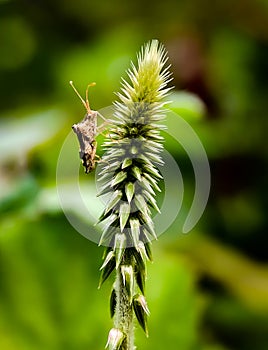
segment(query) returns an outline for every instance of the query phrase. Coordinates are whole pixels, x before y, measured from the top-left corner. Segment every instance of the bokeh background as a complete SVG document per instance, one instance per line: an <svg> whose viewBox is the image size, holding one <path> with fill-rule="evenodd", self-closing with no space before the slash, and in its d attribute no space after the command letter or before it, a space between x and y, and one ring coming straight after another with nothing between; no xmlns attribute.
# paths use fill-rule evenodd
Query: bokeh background
<svg viewBox="0 0 268 350"><path fill-rule="evenodd" d="M194 177L190 161L184 151L174 140L167 138L166 146L176 159L183 174L185 194L181 215L154 245L154 263L148 267L147 296L151 312L149 322L150 338L146 338L137 326L137 347L144 350L180 349L185 350L268 350L268 239L267 198L268 24L268 1L236 0L202 1L194 0L140 1L0 0L0 7L0 219L0 348L4 350L68 350L103 349L112 323L109 317L109 294L112 281L97 290L102 250L74 230L62 212L57 196L55 175L59 152L72 124L80 120L85 111L67 82L74 80L82 94L87 84L94 81L98 84L89 91L92 108L97 110L111 104L120 86L120 79L142 44L153 38L159 39L168 50L173 73L174 93L170 107L188 121L202 141L209 157L212 178L211 193L206 211L195 229L187 235L181 234L181 224L190 206L194 191ZM94 186L94 175L86 176L81 168L81 181L87 186ZM78 164L78 152L70 149L70 164ZM71 195L73 178L65 178L66 189ZM79 216L75 203L70 203L70 214ZM89 205L94 206L94 198L88 197Z"/></svg>

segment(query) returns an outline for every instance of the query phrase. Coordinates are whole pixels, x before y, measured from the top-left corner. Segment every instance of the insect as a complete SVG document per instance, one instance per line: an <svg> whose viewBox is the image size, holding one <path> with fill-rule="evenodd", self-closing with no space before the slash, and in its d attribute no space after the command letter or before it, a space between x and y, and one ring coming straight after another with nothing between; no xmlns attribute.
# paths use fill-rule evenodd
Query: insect
<svg viewBox="0 0 268 350"><path fill-rule="evenodd" d="M86 110L85 118L80 122L72 126L73 130L77 136L80 146L79 155L82 161L82 165L83 165L85 169L85 173L90 173L95 167L96 159L98 156L96 155L97 143L95 139L97 132L97 120L98 112L91 110L89 103L88 96L88 90L90 86L94 86L96 83L92 83L87 86L86 93L86 99L84 100L78 92L74 85L72 81L70 81L70 84L82 102Z"/></svg>

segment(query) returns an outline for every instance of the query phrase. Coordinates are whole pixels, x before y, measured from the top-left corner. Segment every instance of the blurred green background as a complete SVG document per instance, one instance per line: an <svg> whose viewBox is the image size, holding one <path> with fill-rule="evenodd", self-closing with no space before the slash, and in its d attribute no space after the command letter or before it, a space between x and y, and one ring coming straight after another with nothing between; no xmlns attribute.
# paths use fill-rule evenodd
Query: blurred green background
<svg viewBox="0 0 268 350"><path fill-rule="evenodd" d="M98 84L90 90L91 105L95 111L111 104L120 86L120 78L142 44L153 38L159 39L168 50L173 73L175 90L171 107L190 123L204 144L210 161L212 181L210 198L205 213L195 229L187 235L181 234L181 223L191 203L194 191L194 178L190 161L175 140L167 139L166 146L177 160L183 175L185 194L181 215L154 245L154 263L148 267L147 296L151 312L148 340L137 327L137 347L144 350L180 349L185 350L221 350L225 349L268 350L268 241L267 198L268 24L268 4L267 0L207 1L187 0L141 1L0 0L0 187L0 349L7 350L66 350L103 349L111 326L108 301L112 281L97 290L102 249L76 232L64 215L58 202L55 175L59 152L72 124L83 118L83 107L67 83L72 79L82 94L87 84L94 81ZM80 181L87 186L94 186L94 175L85 176L80 168ZM67 191L71 191L74 179L68 176L63 180ZM76 148L69 162L75 166L79 162ZM78 215L75 203L70 206L70 215ZM94 198L89 197L89 205L94 206Z"/></svg>

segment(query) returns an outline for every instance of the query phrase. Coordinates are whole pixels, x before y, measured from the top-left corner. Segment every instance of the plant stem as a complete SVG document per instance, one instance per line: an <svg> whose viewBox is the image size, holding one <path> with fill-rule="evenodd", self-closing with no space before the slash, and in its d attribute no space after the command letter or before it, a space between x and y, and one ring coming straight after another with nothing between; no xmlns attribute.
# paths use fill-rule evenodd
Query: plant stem
<svg viewBox="0 0 268 350"><path fill-rule="evenodd" d="M115 327L122 330L126 337L123 342L120 349L125 350L135 350L134 343L134 332L133 313L133 309L131 304L129 298L126 288L124 285L122 275L119 268L117 269L116 274L115 288L116 296L116 308L115 315L116 315L114 323Z"/></svg>

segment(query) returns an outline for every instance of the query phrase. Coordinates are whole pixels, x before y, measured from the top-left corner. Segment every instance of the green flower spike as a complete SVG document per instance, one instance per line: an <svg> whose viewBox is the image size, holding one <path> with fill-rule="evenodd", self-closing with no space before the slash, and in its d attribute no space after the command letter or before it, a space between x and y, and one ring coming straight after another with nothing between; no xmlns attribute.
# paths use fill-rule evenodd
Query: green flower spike
<svg viewBox="0 0 268 350"><path fill-rule="evenodd" d="M100 286L115 270L116 278L113 287L110 300L110 309L114 322L114 327L110 332L107 345L109 349L126 350L134 350L134 316L148 336L147 317L149 310L144 296L146 275L146 260L152 261L151 241L157 238L151 216L153 212L160 212L155 199L156 191L160 191L158 182L162 177L158 169L163 163L161 156L163 138L159 133L164 127L157 123L165 118L163 98L167 95L170 89L167 84L170 80L169 67L166 67L167 56L164 47L156 40L152 40L142 48L139 54L137 67L131 62L131 67L127 72L129 81L122 80L122 89L117 95L120 99L113 104L115 108L113 125L103 146L105 153L102 159L102 169L99 180L101 183L100 194L110 197L98 222L105 221L105 226L99 243L107 246L101 270Z"/></svg>

